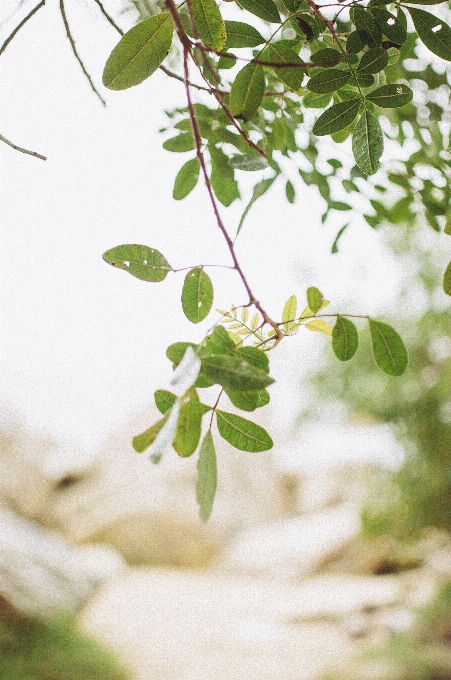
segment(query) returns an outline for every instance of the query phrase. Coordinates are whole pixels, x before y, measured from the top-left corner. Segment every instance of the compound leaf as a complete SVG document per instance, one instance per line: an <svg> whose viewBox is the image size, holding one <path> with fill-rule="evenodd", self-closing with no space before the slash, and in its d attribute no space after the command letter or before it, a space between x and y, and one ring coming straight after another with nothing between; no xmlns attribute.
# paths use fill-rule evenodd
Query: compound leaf
<svg viewBox="0 0 451 680"><path fill-rule="evenodd" d="M387 67L389 58L386 50L380 47L376 47L363 54L359 64L358 73L373 74L380 72Z"/></svg>

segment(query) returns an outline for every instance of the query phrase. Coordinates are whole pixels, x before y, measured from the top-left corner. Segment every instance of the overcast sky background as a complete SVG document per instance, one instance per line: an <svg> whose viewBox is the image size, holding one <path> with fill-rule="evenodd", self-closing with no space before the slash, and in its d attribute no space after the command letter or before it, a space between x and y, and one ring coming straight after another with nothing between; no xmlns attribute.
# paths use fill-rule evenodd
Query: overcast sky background
<svg viewBox="0 0 451 680"><path fill-rule="evenodd" d="M177 340L199 341L216 319L214 314L197 327L185 320L179 300L184 274L169 275L163 284L144 283L106 265L100 257L105 250L121 243L141 243L160 249L174 268L207 263L231 263L200 182L189 198L180 203L172 200L173 181L180 164L190 157L164 151L158 129L166 123L163 109L185 104L183 86L158 72L142 85L121 93L109 92L100 84L103 65L119 38L90 0L67 0L67 11L80 53L108 105L105 110L91 91L70 49L55 0L50 0L19 33L0 58L2 86L1 134L15 143L49 157L46 162L19 153L1 143L2 253L1 342L2 404L34 430L50 433L76 446L94 449L116 428L153 401L153 390L167 386L172 371L164 349ZM258 202L249 215L237 244L237 254L254 292L271 314L279 318L285 300L294 293L303 307L306 287L316 284L333 302L330 310L382 315L405 272L383 246L381 235L358 221L342 236L339 255L330 255L332 240L344 220L338 212L336 224L323 228L320 219L324 207L313 189L305 188L293 167L291 177L299 194L295 205L288 205L279 186ZM281 427L290 427L302 403L301 376L315 365L327 337L304 330L274 353L272 374L278 380L272 391L273 416ZM237 275L225 269L210 269L216 292L214 307L227 308L246 299ZM2 0L0 44L34 4L27 2L13 20L4 21L17 5L16 0ZM232 234L235 230L243 205L222 212ZM123 29L131 25L132 16L120 18ZM324 449L330 449L330 437L324 429ZM343 456L350 436L343 431ZM331 426L339 417L332 412L328 418Z"/></svg>

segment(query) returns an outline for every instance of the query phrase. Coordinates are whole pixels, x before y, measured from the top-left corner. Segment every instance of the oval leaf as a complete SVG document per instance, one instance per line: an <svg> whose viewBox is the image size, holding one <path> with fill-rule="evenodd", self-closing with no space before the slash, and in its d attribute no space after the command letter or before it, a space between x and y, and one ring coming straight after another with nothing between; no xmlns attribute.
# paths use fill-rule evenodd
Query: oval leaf
<svg viewBox="0 0 451 680"><path fill-rule="evenodd" d="M363 50L366 44L367 34L363 31L357 31L350 32L350 34L347 39L346 44L346 49L349 54L356 54Z"/></svg>
<svg viewBox="0 0 451 680"><path fill-rule="evenodd" d="M165 150L177 153L183 153L189 151L195 150L195 140L192 131L180 134L165 141L162 145Z"/></svg>
<svg viewBox="0 0 451 680"><path fill-rule="evenodd" d="M384 7L371 7L371 13L382 30L383 34L391 41L399 45L405 42L407 38L407 28L406 17L402 10L398 9L398 16L393 15Z"/></svg>
<svg viewBox="0 0 451 680"><path fill-rule="evenodd" d="M232 49L250 47L254 47L266 42L260 34L254 27L242 22L230 21L225 21L226 31L227 35L226 46L225 44L226 49Z"/></svg>
<svg viewBox="0 0 451 680"><path fill-rule="evenodd" d="M200 518L204 523L208 520L212 511L217 485L217 463L213 437L210 429L206 434L201 445L197 467L198 473L198 478L196 486L196 497L200 510Z"/></svg>
<svg viewBox="0 0 451 680"><path fill-rule="evenodd" d="M312 63L320 64L324 67L328 67L333 66L340 62L343 58L341 53L334 49L330 48L323 48L311 54L311 59Z"/></svg>
<svg viewBox="0 0 451 680"><path fill-rule="evenodd" d="M264 352L255 347L243 347L241 346L236 349L235 354L240 357L245 359L251 365L262 370L267 374L269 373L269 361L267 353Z"/></svg>
<svg viewBox="0 0 451 680"><path fill-rule="evenodd" d="M446 294L451 296L451 260L445 271L443 278L443 289Z"/></svg>
<svg viewBox="0 0 451 680"><path fill-rule="evenodd" d="M429 50L444 60L451 61L451 28L443 22L443 20L425 11L414 8L407 8L410 14L419 37Z"/></svg>
<svg viewBox="0 0 451 680"><path fill-rule="evenodd" d="M332 68L318 73L309 80L307 84L307 89L318 94L326 94L337 90L346 85L351 77L351 72Z"/></svg>
<svg viewBox="0 0 451 680"><path fill-rule="evenodd" d="M215 355L207 356L202 358L202 371L205 376L214 383L219 384L226 389L242 391L252 391L263 389L274 382L265 371L250 364L247 360L236 355L229 354L227 355Z"/></svg>
<svg viewBox="0 0 451 680"><path fill-rule="evenodd" d="M158 282L165 279L169 271L173 271L171 267L164 256L158 251L147 246L131 244L125 244L111 249L105 252L102 256L105 262L115 267L125 270L133 276L141 280L153 282Z"/></svg>
<svg viewBox="0 0 451 680"><path fill-rule="evenodd" d="M303 62L296 53L290 48L283 44L276 42L268 45L263 51L260 56L261 60L267 62L274 64L280 64L281 66L274 66L273 69L279 79L295 91L301 87L304 76L304 70L302 67ZM292 66L283 68L282 64L289 64Z"/></svg>
<svg viewBox="0 0 451 680"><path fill-rule="evenodd" d="M368 52L364 53L360 61L358 73L373 74L380 72L387 67L389 58L386 50L382 48L378 47L369 50Z"/></svg>
<svg viewBox="0 0 451 680"><path fill-rule="evenodd" d="M383 142L382 131L379 123L373 114L365 110L358 122L353 132L352 145L353 154L358 167L367 175L371 175L375 173L380 166L379 159L383 151Z"/></svg>
<svg viewBox="0 0 451 680"><path fill-rule="evenodd" d="M248 420L236 415L217 410L216 412L217 424L220 435L233 446L238 449L249 452L260 452L268 450L273 447L273 441L264 428Z"/></svg>
<svg viewBox="0 0 451 680"><path fill-rule="evenodd" d="M133 447L136 452L141 453L147 449L155 440L158 434L167 420L167 416L159 421L142 433L138 435L133 438L132 443Z"/></svg>
<svg viewBox="0 0 451 680"><path fill-rule="evenodd" d="M114 90L123 90L139 84L149 77L160 65L167 55L171 47L173 31L173 23L169 12L164 12L150 17L135 26L124 35L111 53L107 61L103 72L102 81L105 87Z"/></svg>
<svg viewBox="0 0 451 680"><path fill-rule="evenodd" d="M189 271L186 275L182 292L182 308L187 318L193 323L199 323L209 314L213 301L214 294L213 287L211 280L201 267L196 267Z"/></svg>
<svg viewBox="0 0 451 680"><path fill-rule="evenodd" d="M413 97L413 93L411 89L405 85L401 84L392 84L380 87L366 95L366 99L379 106L385 108L394 108L403 106L409 103Z"/></svg>
<svg viewBox="0 0 451 680"><path fill-rule="evenodd" d="M204 45L220 52L226 43L226 28L219 9L215 0L190 0L190 6L193 20L198 33Z"/></svg>
<svg viewBox="0 0 451 680"><path fill-rule="evenodd" d="M155 390L154 397L155 403L158 409L163 415L172 408L176 400L176 395L166 390Z"/></svg>
<svg viewBox="0 0 451 680"><path fill-rule="evenodd" d="M321 319L315 319L305 324L305 327L312 331L317 332L323 333L323 334L331 336L333 329L325 320Z"/></svg>
<svg viewBox="0 0 451 680"><path fill-rule="evenodd" d="M239 0L242 7L252 14L266 21L274 23L280 23L281 19L280 18L279 12L273 0Z"/></svg>
<svg viewBox="0 0 451 680"><path fill-rule="evenodd" d="M313 134L320 136L331 134L339 131L345 128L352 123L358 113L360 103L360 99L351 99L334 105L323 113L318 119L312 129Z"/></svg>
<svg viewBox="0 0 451 680"><path fill-rule="evenodd" d="M182 166L177 175L175 180L173 192L173 198L176 200L182 200L194 189L198 181L200 166L198 158L197 157L190 160Z"/></svg>
<svg viewBox="0 0 451 680"><path fill-rule="evenodd" d="M355 324L348 319L340 316L338 316L332 334L332 347L335 354L340 361L346 361L351 359L354 355L358 346L358 333Z"/></svg>
<svg viewBox="0 0 451 680"><path fill-rule="evenodd" d="M243 154L231 156L229 163L233 168L244 171L257 171L262 170L268 167L268 161L263 157L259 155Z"/></svg>
<svg viewBox="0 0 451 680"><path fill-rule="evenodd" d="M366 10L360 7L356 7L352 9L353 18L353 22L359 31L363 31L366 35L366 40L371 47L381 46L380 45L382 38L382 32L379 26L371 14Z"/></svg>
<svg viewBox="0 0 451 680"><path fill-rule="evenodd" d="M324 299L322 294L317 287L309 287L307 290L307 299L308 305L311 311L315 314L320 310Z"/></svg>
<svg viewBox="0 0 451 680"><path fill-rule="evenodd" d="M226 393L233 405L242 410L247 411L253 411L268 404L270 400L270 396L267 390L251 391L242 392L240 391L227 390Z"/></svg>
<svg viewBox="0 0 451 680"><path fill-rule="evenodd" d="M257 64L253 63L249 63L238 73L232 85L230 99L230 109L233 116L247 121L251 119L257 111L263 99L265 88L265 78L263 68Z"/></svg>
<svg viewBox="0 0 451 680"><path fill-rule="evenodd" d="M369 319L374 358L379 368L389 375L398 376L405 372L408 361L408 355L404 344L400 336L397 331L387 324Z"/></svg>

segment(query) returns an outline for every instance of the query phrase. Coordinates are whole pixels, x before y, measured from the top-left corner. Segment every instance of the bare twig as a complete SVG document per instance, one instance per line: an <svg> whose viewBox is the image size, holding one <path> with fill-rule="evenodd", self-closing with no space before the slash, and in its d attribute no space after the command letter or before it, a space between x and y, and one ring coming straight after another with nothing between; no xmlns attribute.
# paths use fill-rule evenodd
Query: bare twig
<svg viewBox="0 0 451 680"><path fill-rule="evenodd" d="M18 25L13 31L3 44L0 49L0 55L3 53L8 45L19 31L27 22L39 9L45 5L46 0L42 0Z"/></svg>
<svg viewBox="0 0 451 680"><path fill-rule="evenodd" d="M14 144L6 138L4 136L0 135L0 140L19 152L33 156L45 161L48 159L44 156L38 153L18 146Z"/></svg>
<svg viewBox="0 0 451 680"><path fill-rule="evenodd" d="M60 6L60 10L64 25L66 30L66 34L69 40L73 53L80 65L82 70L95 94L96 94L104 106L106 106L106 103L96 88L93 82L91 77L87 71L82 60L79 55L76 48L74 40L71 33L65 10L64 0L60 0L59 4Z"/></svg>
<svg viewBox="0 0 451 680"><path fill-rule="evenodd" d="M116 24L114 20L111 16L105 9L101 1L102 0L94 0L99 7L102 13L107 20L116 30L122 36L124 35L124 31Z"/></svg>

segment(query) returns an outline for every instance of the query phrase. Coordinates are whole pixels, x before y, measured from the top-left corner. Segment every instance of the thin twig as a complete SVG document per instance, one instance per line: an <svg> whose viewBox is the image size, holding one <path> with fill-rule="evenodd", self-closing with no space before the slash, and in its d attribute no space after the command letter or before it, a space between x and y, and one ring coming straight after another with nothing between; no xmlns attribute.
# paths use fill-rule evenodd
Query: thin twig
<svg viewBox="0 0 451 680"><path fill-rule="evenodd" d="M64 0L60 0L60 10L64 25L66 30L66 34L69 40L73 53L80 65L82 70L95 94L96 94L104 106L106 106L106 103L96 88L93 82L91 77L87 71L82 60L79 55L76 48L74 39L73 39L67 19L64 4Z"/></svg>
<svg viewBox="0 0 451 680"><path fill-rule="evenodd" d="M102 13L107 20L116 30L122 36L124 35L124 31L116 24L114 20L111 16L105 9L101 1L102 0L94 0L99 7Z"/></svg>
<svg viewBox="0 0 451 680"><path fill-rule="evenodd" d="M45 5L46 0L42 0L17 26L3 44L0 49L0 55L3 53L8 45L19 31L27 22L39 9Z"/></svg>
<svg viewBox="0 0 451 680"><path fill-rule="evenodd" d="M14 144L6 138L4 136L0 135L0 141L4 142L5 143L14 149L23 153L26 154L33 156L45 161L48 159L44 156L38 153L18 146Z"/></svg>
<svg viewBox="0 0 451 680"><path fill-rule="evenodd" d="M160 65L160 69L168 76L177 80L184 83L184 78L173 72L168 69L162 65ZM214 88L209 88L190 82L189 85L199 90L205 91L209 93L209 94L213 94Z"/></svg>

